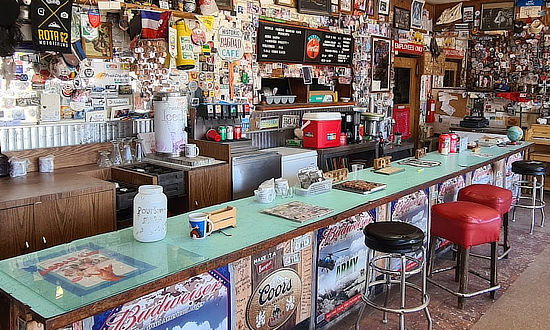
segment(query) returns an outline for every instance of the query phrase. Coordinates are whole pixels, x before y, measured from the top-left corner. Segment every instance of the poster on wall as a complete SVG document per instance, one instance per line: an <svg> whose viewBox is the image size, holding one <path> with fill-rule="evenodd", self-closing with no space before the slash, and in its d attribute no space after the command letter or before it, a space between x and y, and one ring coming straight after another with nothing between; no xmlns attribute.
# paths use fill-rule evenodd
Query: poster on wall
<svg viewBox="0 0 550 330"><path fill-rule="evenodd" d="M323 15L328 16L330 13L330 0L298 0L298 11L299 13L319 15Z"/></svg>
<svg viewBox="0 0 550 330"><path fill-rule="evenodd" d="M320 327L325 325L361 300L360 293L364 288L366 264L367 248L364 243L364 235L362 231L365 226L375 221L376 216L375 209L348 218L335 224L319 229L317 233L318 250L317 271L317 287L315 308L316 312L316 326Z"/></svg>
<svg viewBox="0 0 550 330"><path fill-rule="evenodd" d="M472 172L472 177L471 184L494 184L494 173L492 164L491 164L480 167Z"/></svg>
<svg viewBox="0 0 550 330"><path fill-rule="evenodd" d="M437 188L438 188L437 203L446 203L456 201L458 197L459 190L466 186L466 182L465 175L461 175L454 178L449 179L441 183L438 183Z"/></svg>
<svg viewBox="0 0 550 330"><path fill-rule="evenodd" d="M390 66L391 58L390 49L391 45L390 40L377 38L372 38L373 42L373 47L372 45L373 52L372 85L371 90L374 92L385 91L389 91L390 70Z"/></svg>
<svg viewBox="0 0 550 330"><path fill-rule="evenodd" d="M521 175L512 172L512 164L516 161L523 160L523 155L521 151L510 156L506 159L505 168L505 188L512 191L514 198L515 203L515 197L518 192L518 188L514 186L514 182L521 180Z"/></svg>
<svg viewBox="0 0 550 330"><path fill-rule="evenodd" d="M513 30L515 9L513 2L505 2L503 3L485 3L481 5L481 30L487 31L502 30Z"/></svg>
<svg viewBox="0 0 550 330"><path fill-rule="evenodd" d="M46 0L33 0L31 3L32 37L35 48L41 51L53 51L63 53L71 53L71 31L72 9L72 0L58 0L54 1Z"/></svg>
<svg viewBox="0 0 550 330"><path fill-rule="evenodd" d="M287 330L291 329L301 322L308 319L311 314L313 233L308 233L251 256L238 260L230 265L235 284L235 325L237 330Z"/></svg>
<svg viewBox="0 0 550 330"><path fill-rule="evenodd" d="M413 0L411 6L411 26L412 28L421 29L422 27L422 14L425 2L426 1L420 0Z"/></svg>
<svg viewBox="0 0 550 330"><path fill-rule="evenodd" d="M427 235L427 227L429 215L429 188L427 188L410 194L391 202L391 221L401 221L415 226L419 228ZM396 271L400 269L400 260L392 260L390 268ZM413 253L407 254L415 258L420 258L421 252L420 251ZM417 265L410 261L407 264L407 270L414 268Z"/></svg>
<svg viewBox="0 0 550 330"><path fill-rule="evenodd" d="M223 266L179 283L156 291L106 311L91 318L83 321L83 330L145 329L155 330L163 330L202 329L225 330L231 328L231 301L230 278L228 266Z"/></svg>

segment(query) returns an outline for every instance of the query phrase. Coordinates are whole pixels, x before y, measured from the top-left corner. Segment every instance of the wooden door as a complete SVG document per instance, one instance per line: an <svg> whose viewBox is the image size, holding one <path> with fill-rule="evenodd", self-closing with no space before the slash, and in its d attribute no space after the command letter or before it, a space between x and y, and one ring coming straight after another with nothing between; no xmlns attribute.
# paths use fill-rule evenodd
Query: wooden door
<svg viewBox="0 0 550 330"><path fill-rule="evenodd" d="M27 205L19 207L0 210L0 230L3 234L0 234L0 259L3 259L19 255L33 251L35 249L33 239L34 236L33 205Z"/></svg>
<svg viewBox="0 0 550 330"><path fill-rule="evenodd" d="M394 98L394 109L406 107L410 109L409 124L410 137L416 144L418 139L420 108L420 78L418 74L418 58L406 58L396 56L394 64L395 76L395 86L393 90Z"/></svg>
<svg viewBox="0 0 550 330"><path fill-rule="evenodd" d="M202 169L193 170L188 172L188 177L187 181L188 185L189 201L189 210L194 210L205 207L225 202L231 200L231 175L230 168L228 164L206 167Z"/></svg>
<svg viewBox="0 0 550 330"><path fill-rule="evenodd" d="M37 250L72 241L76 239L87 237L115 230L115 217L114 190L95 193L43 202L35 205L35 242Z"/></svg>

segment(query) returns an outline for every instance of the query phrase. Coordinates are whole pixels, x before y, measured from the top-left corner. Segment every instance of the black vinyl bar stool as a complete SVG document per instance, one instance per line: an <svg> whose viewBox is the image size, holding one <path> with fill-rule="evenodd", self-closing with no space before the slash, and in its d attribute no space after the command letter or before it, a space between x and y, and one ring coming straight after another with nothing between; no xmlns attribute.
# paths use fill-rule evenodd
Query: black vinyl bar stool
<svg viewBox="0 0 550 330"><path fill-rule="evenodd" d="M399 315L399 330L405 330L405 314L424 310L428 323L428 328L432 330L432 320L428 308L430 299L426 289L426 251L424 245L425 236L422 230L412 225L401 222L379 222L369 224L364 228L365 244L369 249L367 253L367 263L365 287L361 294L363 303L356 322L356 330L360 330L360 323L366 304L383 312L383 322L387 324L387 313L394 313ZM386 286L385 298L383 307L369 299L369 288L381 284ZM419 305L406 308L406 286L421 292L421 301ZM400 308L395 308L388 307L391 284L400 284ZM421 287L413 283L406 281L406 276L421 273L422 279ZM391 270L391 261L396 259L400 261L400 270ZM384 279L372 280L372 272L378 272L384 275ZM421 258L415 258L405 254L421 251ZM405 269L408 261L416 263L415 267L409 270ZM385 261L386 266L382 267L380 261ZM376 256L376 252L384 253Z"/></svg>
<svg viewBox="0 0 550 330"><path fill-rule="evenodd" d="M523 176L520 181L514 182L514 186L517 190L514 204L512 204L513 212L512 221L515 222L516 218L516 207L530 209L532 213L532 218L530 230L530 234L533 234L536 221L535 213L537 209L540 209L542 215L541 220L541 227L544 226L545 219L544 206L545 208L544 195L544 183L546 172L546 166L543 162L531 160L524 160L520 161L517 161L512 164L512 172ZM522 189L531 189L531 196L522 196ZM522 203L521 200L526 200L528 203Z"/></svg>

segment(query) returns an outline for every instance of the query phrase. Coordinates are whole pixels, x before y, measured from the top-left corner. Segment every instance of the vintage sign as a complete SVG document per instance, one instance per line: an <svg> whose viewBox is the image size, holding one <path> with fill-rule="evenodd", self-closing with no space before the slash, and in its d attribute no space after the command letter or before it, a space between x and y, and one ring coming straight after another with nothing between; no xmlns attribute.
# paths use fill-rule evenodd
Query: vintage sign
<svg viewBox="0 0 550 330"><path fill-rule="evenodd" d="M512 172L512 164L516 161L523 160L523 155L521 151L510 156L506 159L505 166L505 188L512 191L514 196L516 196L518 192L518 188L514 186L514 182L521 180L521 174L516 174Z"/></svg>
<svg viewBox="0 0 550 330"><path fill-rule="evenodd" d="M443 53L444 53L446 58L451 59L463 59L465 55L465 49L445 48L443 48Z"/></svg>
<svg viewBox="0 0 550 330"><path fill-rule="evenodd" d="M456 201L458 197L458 193L461 188L465 187L466 183L464 174L453 178L449 179L437 185L438 190L437 201L439 203L446 203Z"/></svg>
<svg viewBox="0 0 550 330"><path fill-rule="evenodd" d="M422 55L424 50L423 45L416 44L412 43L401 43L397 41L394 41L394 51L397 52L409 54L414 55Z"/></svg>
<svg viewBox="0 0 550 330"><path fill-rule="evenodd" d="M234 28L225 27L221 27L218 31L218 42L219 54L222 59L231 62L239 60L243 57L244 52L243 47L243 33L240 29Z"/></svg>
<svg viewBox="0 0 550 330"><path fill-rule="evenodd" d="M313 253L313 233L307 234L287 241L276 246L231 263L231 267L235 286L235 330L291 330L299 323L308 319L311 314L312 291Z"/></svg>
<svg viewBox="0 0 550 330"><path fill-rule="evenodd" d="M493 184L494 182L494 173L493 169L492 164L490 164L479 168L473 171L472 174L471 184Z"/></svg>
<svg viewBox="0 0 550 330"><path fill-rule="evenodd" d="M391 221L401 221L415 226L419 228L427 235L427 227L430 207L429 202L429 188L427 188L405 196L397 200L391 202ZM400 261L396 259L392 261L390 268L396 271L400 269ZM417 265L410 261L406 265L407 271L413 268ZM421 252L419 251L410 255L415 258L420 258Z"/></svg>
<svg viewBox="0 0 550 330"><path fill-rule="evenodd" d="M86 325L85 330L118 330L141 329L159 330L172 329L231 329L231 313L230 276L227 265L202 274L174 285L156 291L97 315L88 320L84 320L83 324L87 325L91 323L94 325L89 329Z"/></svg>
<svg viewBox="0 0 550 330"><path fill-rule="evenodd" d="M249 328L261 330L268 329L277 329L288 321L293 315L297 307L297 303L301 297L302 284L300 277L296 271L290 268L282 268L272 273L268 276L259 284L248 303L247 310L247 323Z"/></svg>
<svg viewBox="0 0 550 330"><path fill-rule="evenodd" d="M317 233L318 250L317 271L316 314L316 326L321 327L360 301L360 293L364 286L365 279L364 275L366 264L367 248L364 243L363 228L370 223L375 221L375 210L361 213L324 228L319 229Z"/></svg>
<svg viewBox="0 0 550 330"><path fill-rule="evenodd" d="M32 37L35 48L42 51L54 51L62 53L71 53L71 31L72 9L72 0L36 0L31 2Z"/></svg>

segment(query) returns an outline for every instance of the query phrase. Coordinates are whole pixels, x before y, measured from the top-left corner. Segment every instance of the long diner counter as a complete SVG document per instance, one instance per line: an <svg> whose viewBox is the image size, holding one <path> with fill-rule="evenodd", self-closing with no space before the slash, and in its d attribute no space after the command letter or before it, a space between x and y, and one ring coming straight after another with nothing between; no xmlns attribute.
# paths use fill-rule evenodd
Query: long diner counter
<svg viewBox="0 0 550 330"><path fill-rule="evenodd" d="M273 204L259 204L252 198L246 198L203 209L200 211L211 211L229 205L237 207L237 227L217 232L202 240L194 240L189 237L187 214L170 218L168 222L168 235L163 241L152 243L141 243L134 240L131 228L75 241L30 254L0 261L0 288L11 307L0 311L0 321L5 310L11 310L10 316L26 313L26 320L33 319L44 324L46 329L56 329L105 311L150 293L275 246L292 239L338 222L349 217L375 208L419 190L431 187L444 181L472 171L483 166L495 163L529 148L531 144L525 142L519 145L500 147L496 146L483 148L480 153L466 152L444 156L437 153L429 153L424 159L440 161L442 166L421 169L409 166L393 164L397 167L404 167L405 171L389 176L373 173L371 169L360 171L357 178L387 184L387 189L368 195L361 195L333 189L327 193L310 197L295 196L294 200L331 208L334 212L323 218L298 223L261 213L263 209L291 200L277 198ZM63 258L70 253L83 250L100 252L126 263L112 267L113 272L101 275L104 280L97 283L91 282L86 285L66 283L55 277L54 270L67 262ZM115 274L124 269L128 275L123 281L118 281Z"/></svg>

